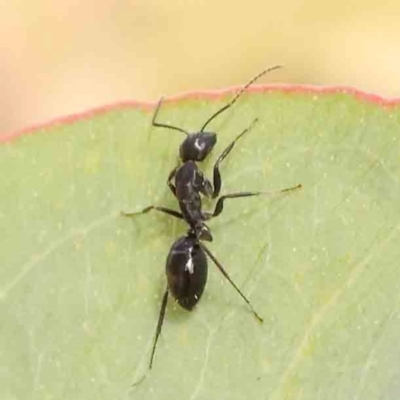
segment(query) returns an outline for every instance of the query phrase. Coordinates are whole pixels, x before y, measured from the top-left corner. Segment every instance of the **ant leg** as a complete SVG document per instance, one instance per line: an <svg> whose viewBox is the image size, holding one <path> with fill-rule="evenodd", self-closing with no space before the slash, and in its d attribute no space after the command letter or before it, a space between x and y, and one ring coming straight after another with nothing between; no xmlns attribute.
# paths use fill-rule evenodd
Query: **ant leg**
<svg viewBox="0 0 400 400"><path fill-rule="evenodd" d="M220 197L217 202L213 213L209 213L205 214L207 219L210 219L219 216L223 210L224 205L224 201L227 199L234 198L249 197L262 195L264 193L262 192L237 192L239 193L234 193L226 195Z"/></svg>
<svg viewBox="0 0 400 400"><path fill-rule="evenodd" d="M213 171L213 184L214 190L212 194L212 198L216 198L219 195L221 187L222 182L220 173L219 168L220 163L222 162L231 151L238 140L254 126L257 121L258 123L258 119L256 118L250 125L249 127L248 127L239 134L233 141L222 153L218 158L214 166Z"/></svg>
<svg viewBox="0 0 400 400"><path fill-rule="evenodd" d="M179 167L175 167L170 173L167 180L167 184L169 187L174 196L176 197L176 188L174 184L172 183L172 179L173 179L178 168Z"/></svg>
<svg viewBox="0 0 400 400"><path fill-rule="evenodd" d="M250 302L235 284L229 276L222 266L215 257L206 246L202 243L200 245L211 259L221 272L224 276L231 284L234 288L247 304L255 317L256 317L258 321L262 323L264 321L254 309Z"/></svg>
<svg viewBox="0 0 400 400"><path fill-rule="evenodd" d="M223 210L224 202L226 199L233 198L249 197L263 195L267 195L271 196L292 191L297 190L303 186L300 184L293 187L288 188L275 192L241 192L224 195L219 198L217 202L213 213L209 213L205 212L204 214L206 219L211 219L211 218L219 216Z"/></svg>
<svg viewBox="0 0 400 400"><path fill-rule="evenodd" d="M152 367L155 351L159 336L161 332L164 319L165 315L168 298L168 292L169 294L168 288L167 288L163 297L163 298L160 310L159 315L154 341L151 355L149 365L149 369L153 368Z"/></svg>
<svg viewBox="0 0 400 400"><path fill-rule="evenodd" d="M158 103L152 119L152 126L157 127L161 127L165 128L179 131L186 134L188 137L189 133L188 132L181 128L174 126L166 124L156 122L156 118L157 116L163 100L163 97L161 97Z"/></svg>
<svg viewBox="0 0 400 400"><path fill-rule="evenodd" d="M152 350L149 363L148 369L151 371L154 358L156 348L158 340L159 337L161 332L164 319L168 300L168 292L169 294L168 287L167 288L164 294L161 306L159 313L159 316L155 334ZM147 375L145 372L144 376L137 381L133 384L132 383L132 387L136 386L143 382Z"/></svg>
<svg viewBox="0 0 400 400"><path fill-rule="evenodd" d="M138 212L129 212L131 213L121 212L121 216L132 217L142 214L145 214L152 210L154 210L170 215L179 219L184 219L182 214L180 212L164 207L151 205Z"/></svg>

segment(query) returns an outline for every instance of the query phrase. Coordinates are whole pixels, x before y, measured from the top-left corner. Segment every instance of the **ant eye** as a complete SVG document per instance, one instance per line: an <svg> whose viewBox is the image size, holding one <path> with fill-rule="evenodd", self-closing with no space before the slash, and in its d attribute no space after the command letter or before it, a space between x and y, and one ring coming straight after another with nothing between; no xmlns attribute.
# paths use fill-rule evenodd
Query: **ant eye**
<svg viewBox="0 0 400 400"><path fill-rule="evenodd" d="M201 132L197 134L195 139L193 143L194 152L196 161L202 161L210 154L214 147L216 143L217 139L216 134L211 132Z"/></svg>
<svg viewBox="0 0 400 400"><path fill-rule="evenodd" d="M206 146L206 143L205 142L201 142L200 139L196 139L194 143L195 148L198 150L199 150L199 152L203 151Z"/></svg>

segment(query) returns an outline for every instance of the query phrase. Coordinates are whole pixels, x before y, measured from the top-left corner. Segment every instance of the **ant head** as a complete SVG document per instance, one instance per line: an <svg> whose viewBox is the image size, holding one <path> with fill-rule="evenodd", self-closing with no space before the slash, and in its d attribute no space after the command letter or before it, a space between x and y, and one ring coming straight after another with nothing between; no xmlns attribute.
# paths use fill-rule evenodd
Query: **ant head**
<svg viewBox="0 0 400 400"><path fill-rule="evenodd" d="M189 134L183 142L180 147L180 157L183 162L190 160L197 162L198 161L202 161L209 155L217 141L216 134L211 132L204 132L200 132L194 133Z"/></svg>
<svg viewBox="0 0 400 400"><path fill-rule="evenodd" d="M184 129L179 127L167 124L156 122L156 120L162 101L162 97L159 101L152 119L152 126L165 128L178 131L184 133L187 137L181 145L180 148L180 157L183 162L189 161L190 160L195 162L202 161L209 155L217 141L217 138L215 133L205 131L206 127L219 115L231 107L242 95L247 89L251 85L258 79L265 74L276 69L281 68L281 66L277 65L275 66L264 70L253 78L237 92L237 94L225 105L218 110L212 115L211 115L203 125L199 132L195 133L190 133Z"/></svg>
<svg viewBox="0 0 400 400"><path fill-rule="evenodd" d="M209 228L204 222L201 222L195 226L194 229L195 236L200 240L212 242L213 240L213 238L211 232Z"/></svg>

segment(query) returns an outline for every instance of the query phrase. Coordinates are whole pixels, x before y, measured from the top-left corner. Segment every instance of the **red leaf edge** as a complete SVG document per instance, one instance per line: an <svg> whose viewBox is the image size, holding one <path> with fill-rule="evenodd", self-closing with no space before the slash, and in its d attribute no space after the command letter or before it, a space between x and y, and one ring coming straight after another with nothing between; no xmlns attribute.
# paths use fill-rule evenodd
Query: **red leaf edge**
<svg viewBox="0 0 400 400"><path fill-rule="evenodd" d="M249 93L262 93L278 91L283 93L306 94L310 95L347 94L361 101L375 104L383 108L390 109L400 105L400 98L387 98L371 93L365 92L361 90L344 86L324 86L302 85L278 84L270 84L266 85L254 85L246 91ZM152 110L155 106L156 102L144 102L133 100L127 100L93 108L85 111L56 118L43 123L36 124L10 133L0 137L0 143L8 142L16 139L22 136L51 129L56 126L68 124L88 119L94 116L102 114L119 109L129 109ZM216 90L185 92L165 99L165 102L172 103L181 101L187 99L202 99L211 100L220 98L241 88L243 85L237 85L232 87Z"/></svg>

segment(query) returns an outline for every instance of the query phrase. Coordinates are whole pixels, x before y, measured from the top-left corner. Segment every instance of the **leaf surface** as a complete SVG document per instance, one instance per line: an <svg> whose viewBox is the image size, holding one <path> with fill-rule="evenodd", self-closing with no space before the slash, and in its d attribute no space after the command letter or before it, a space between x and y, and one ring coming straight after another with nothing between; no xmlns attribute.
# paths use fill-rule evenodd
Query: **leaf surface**
<svg viewBox="0 0 400 400"><path fill-rule="evenodd" d="M184 223L154 212L134 219L122 217L120 211L137 211L153 203L176 209L176 201L164 182L178 159L178 148L184 136L176 131L151 128L152 110L137 106L121 106L67 122L36 129L0 144L1 207L0 332L0 398L5 399L266 399L270 400L309 399L392 399L400 397L400 270L400 109L397 103L371 101L362 96L338 91L263 89L247 94L232 108L212 123L212 129L218 132L218 142L211 157L201 165L209 177L218 154L257 117L260 121L238 143L222 165L223 193L245 190L278 190L301 183L303 189L284 196L228 200L222 215L209 223L215 239L209 247L265 320L259 325L239 296L209 260L209 280L202 300L191 314L180 309L170 300L152 371L140 386L130 386L146 372L165 281L165 258L172 243L187 230ZM232 96L225 95L188 97L162 105L159 120L190 130L198 129L206 119ZM206 202L204 207L212 210L212 202Z"/></svg>

